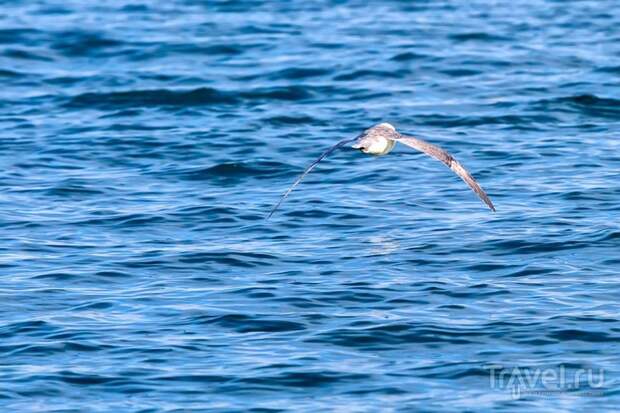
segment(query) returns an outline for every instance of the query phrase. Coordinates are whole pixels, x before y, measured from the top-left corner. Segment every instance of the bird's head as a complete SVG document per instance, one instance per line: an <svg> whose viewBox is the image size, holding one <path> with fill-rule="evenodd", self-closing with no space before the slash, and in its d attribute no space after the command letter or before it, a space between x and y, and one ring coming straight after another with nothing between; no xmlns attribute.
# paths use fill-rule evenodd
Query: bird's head
<svg viewBox="0 0 620 413"><path fill-rule="evenodd" d="M395 144L395 140L399 135L391 124L387 123L380 123L364 131L358 138L352 146L352 148L360 150L364 153L375 155L385 155L391 151Z"/></svg>

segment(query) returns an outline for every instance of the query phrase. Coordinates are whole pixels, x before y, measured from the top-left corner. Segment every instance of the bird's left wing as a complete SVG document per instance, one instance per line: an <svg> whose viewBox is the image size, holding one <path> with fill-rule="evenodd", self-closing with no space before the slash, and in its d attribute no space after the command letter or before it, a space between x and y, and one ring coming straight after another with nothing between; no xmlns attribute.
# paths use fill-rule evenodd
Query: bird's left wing
<svg viewBox="0 0 620 413"><path fill-rule="evenodd" d="M480 198L491 210L495 212L495 208L492 202L486 193L466 169L449 153L441 148L423 140L415 138L410 136L400 135L400 137L393 139L422 152L442 162L460 177Z"/></svg>
<svg viewBox="0 0 620 413"><path fill-rule="evenodd" d="M306 169L296 180L286 192L282 196L279 201L272 209L267 217L268 220L287 197L291 192L311 170L315 168L318 163L326 157L337 149L351 142L356 141L357 137L355 138L349 138L341 141L331 147L327 150L317 159L309 166Z"/></svg>

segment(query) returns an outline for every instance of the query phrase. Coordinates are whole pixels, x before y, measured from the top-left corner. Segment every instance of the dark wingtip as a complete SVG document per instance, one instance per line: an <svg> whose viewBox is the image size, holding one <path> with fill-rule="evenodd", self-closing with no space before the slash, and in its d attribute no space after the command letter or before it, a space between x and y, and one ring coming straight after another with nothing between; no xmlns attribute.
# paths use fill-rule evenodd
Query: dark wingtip
<svg viewBox="0 0 620 413"><path fill-rule="evenodd" d="M265 220L269 220L280 206L283 200L286 196L285 194L279 201L271 210L269 213L265 218Z"/></svg>
<svg viewBox="0 0 620 413"><path fill-rule="evenodd" d="M265 220L269 220L275 212L277 208L277 206L273 208L272 208L268 215L265 218Z"/></svg>

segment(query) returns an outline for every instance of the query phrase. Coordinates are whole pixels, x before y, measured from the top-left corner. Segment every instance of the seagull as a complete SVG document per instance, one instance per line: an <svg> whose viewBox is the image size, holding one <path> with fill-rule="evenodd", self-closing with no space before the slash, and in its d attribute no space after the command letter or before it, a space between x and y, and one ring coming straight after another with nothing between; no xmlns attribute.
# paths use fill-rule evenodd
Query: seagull
<svg viewBox="0 0 620 413"><path fill-rule="evenodd" d="M450 154L441 148L428 142L414 137L401 134L390 123L380 123L366 130L354 138L345 139L337 143L327 150L309 166L305 170L282 196L279 201L272 209L267 217L268 220L292 191L310 171L316 167L318 163L337 149L354 142L351 148L359 150L364 153L377 156L386 155L392 150L397 142L404 144L424 153L442 162L461 178L493 212L497 211L486 193L466 169Z"/></svg>

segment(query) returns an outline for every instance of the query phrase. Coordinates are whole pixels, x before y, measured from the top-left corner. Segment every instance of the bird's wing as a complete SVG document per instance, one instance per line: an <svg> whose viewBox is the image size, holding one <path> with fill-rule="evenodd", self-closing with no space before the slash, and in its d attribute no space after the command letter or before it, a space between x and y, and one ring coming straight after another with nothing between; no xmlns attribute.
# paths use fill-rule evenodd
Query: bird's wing
<svg viewBox="0 0 620 413"><path fill-rule="evenodd" d="M447 152L439 147L425 141L409 136L401 135L400 137L395 139L395 140L422 152L442 162L446 165L462 179L480 198L491 210L495 212L495 208L489 197L481 187L465 168L451 155Z"/></svg>
<svg viewBox="0 0 620 413"><path fill-rule="evenodd" d="M311 170L315 168L318 163L326 157L337 149L351 142L356 141L357 137L355 138L349 138L341 141L331 147L327 150L317 159L309 166L305 170L296 180L282 196L276 205L272 209L267 217L268 220L287 197L291 192Z"/></svg>

